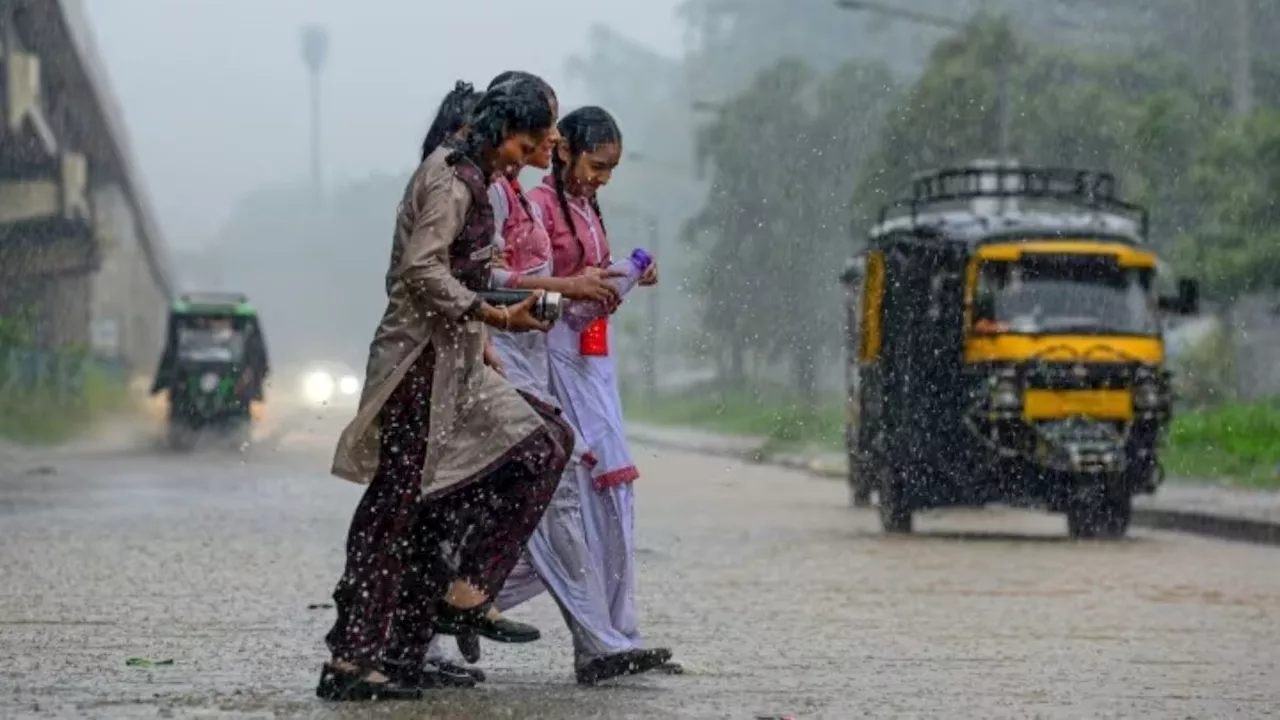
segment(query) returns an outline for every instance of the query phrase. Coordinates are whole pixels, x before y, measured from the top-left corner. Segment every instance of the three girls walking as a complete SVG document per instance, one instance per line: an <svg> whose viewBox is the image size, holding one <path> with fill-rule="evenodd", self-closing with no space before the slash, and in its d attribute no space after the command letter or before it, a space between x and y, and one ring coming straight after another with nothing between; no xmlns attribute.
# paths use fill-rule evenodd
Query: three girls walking
<svg viewBox="0 0 1280 720"><path fill-rule="evenodd" d="M347 567L334 594L339 618L326 638L333 656L322 673L317 695L334 700L419 698L424 688L475 680L427 666L427 648L436 633L509 642L537 640L537 629L507 620L496 612L550 588L574 636L577 678L585 683L659 667L671 657L667 650L640 648L633 607L632 482L639 475L626 452L611 358L571 356L572 337L539 321L530 311L538 290L557 290L576 300L618 301L607 279L608 246L594 197L621 156L621 136L611 118L599 109L580 109L556 125L556 98L545 82L521 73L509 73L479 98L463 83L445 99L399 209L386 285L388 305L373 340L359 412L338 441L333 473L368 486L348 533ZM525 164L543 165L552 161L554 198L525 197L515 177ZM496 283L535 290L535 296L510 308L491 307L478 296ZM493 253L501 253L507 270L493 270Z"/></svg>

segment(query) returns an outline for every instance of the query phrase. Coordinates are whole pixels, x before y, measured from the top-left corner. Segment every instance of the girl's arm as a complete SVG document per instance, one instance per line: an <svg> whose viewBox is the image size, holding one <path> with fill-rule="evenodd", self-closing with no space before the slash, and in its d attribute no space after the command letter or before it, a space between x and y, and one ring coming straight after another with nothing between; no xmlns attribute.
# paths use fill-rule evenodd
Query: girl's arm
<svg viewBox="0 0 1280 720"><path fill-rule="evenodd" d="M624 273L605 269L587 268L583 274L566 278L544 276L522 275L516 277L514 287L518 289L541 290L560 293L571 300L592 300L601 302L611 307L622 301L616 290L608 281L610 278L619 277Z"/></svg>
<svg viewBox="0 0 1280 720"><path fill-rule="evenodd" d="M472 200L470 190L447 168L419 173L407 200L414 221L410 236L405 242L396 275L415 301L429 313L437 313L456 321L477 319L488 324L518 330L546 328L520 315L528 309L499 309L484 303L478 294L461 283L450 271L449 247L462 229Z"/></svg>

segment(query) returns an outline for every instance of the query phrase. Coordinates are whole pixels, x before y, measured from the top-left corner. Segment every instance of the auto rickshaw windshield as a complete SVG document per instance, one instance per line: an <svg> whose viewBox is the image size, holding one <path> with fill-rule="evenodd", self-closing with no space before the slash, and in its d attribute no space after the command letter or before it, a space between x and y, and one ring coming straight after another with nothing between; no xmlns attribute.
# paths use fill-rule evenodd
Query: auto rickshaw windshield
<svg viewBox="0 0 1280 720"><path fill-rule="evenodd" d="M1153 290L1153 270L1146 268L1125 267L1109 262L984 261L979 268L974 298L973 330L978 333L1055 334L1156 335L1160 330Z"/></svg>
<svg viewBox="0 0 1280 720"><path fill-rule="evenodd" d="M243 358L245 347L244 333L237 329L231 319L221 318L193 318L178 329L178 357L182 360L196 362L239 362Z"/></svg>

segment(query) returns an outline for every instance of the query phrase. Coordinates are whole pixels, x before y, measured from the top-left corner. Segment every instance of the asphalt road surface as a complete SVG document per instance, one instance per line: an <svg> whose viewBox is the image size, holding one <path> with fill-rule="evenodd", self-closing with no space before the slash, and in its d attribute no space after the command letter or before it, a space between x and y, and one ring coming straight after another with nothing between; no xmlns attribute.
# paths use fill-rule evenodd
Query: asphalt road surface
<svg viewBox="0 0 1280 720"><path fill-rule="evenodd" d="M832 717L1043 718L1229 718L1280 715L1280 550L1140 530L1123 543L1069 543L1062 518L1013 511L953 512L921 517L914 537L883 537L873 512L849 510L843 484L719 459L641 449L639 540L641 625L651 643L671 646L690 671L684 676L644 676L589 690L572 683L569 639L552 605L544 597L513 614L543 627L544 641L520 648L485 647L490 682L478 689L436 692L423 702L381 706L375 717L506 718ZM0 717L370 717L368 706L327 706L312 696L333 611L325 605L342 565L342 542L360 489L324 474L331 431L314 428L245 454L216 450L180 457L148 450L63 456L29 472L0 474ZM132 657L174 661L171 666L132 667Z"/></svg>

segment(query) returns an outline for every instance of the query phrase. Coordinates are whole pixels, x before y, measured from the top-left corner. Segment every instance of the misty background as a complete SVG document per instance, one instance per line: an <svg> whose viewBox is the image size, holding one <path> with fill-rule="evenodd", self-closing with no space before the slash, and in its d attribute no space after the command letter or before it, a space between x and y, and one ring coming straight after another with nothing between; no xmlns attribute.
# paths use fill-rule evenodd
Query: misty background
<svg viewBox="0 0 1280 720"><path fill-rule="evenodd" d="M601 104L619 117L628 156L601 198L615 251L643 245L658 252L664 277L655 301L628 302L619 317L625 373L650 385L706 371L720 386L763 392L775 386L811 405L842 382L842 295L836 277L877 205L895 194L913 171L1005 152L1021 160L1115 171L1125 191L1153 207L1156 247L1183 271L1200 276L1225 328L1274 326L1270 295L1280 283L1280 257L1272 208L1280 149L1279 9L1266 0L905 0L853 11L828 0L567 0L442 3L413 0L88 0L87 4L184 288L243 290L259 305L277 360L339 359L360 367L379 312L394 210L439 97L460 77L483 87L497 72L518 67L540 74L558 88L563 113L582 103ZM300 29L311 22L327 28L330 48L320 81L323 200L310 185L308 77L300 51ZM1270 362L1280 343L1251 330L1239 353L1262 358L1245 377L1220 380L1245 389L1280 380ZM1011 107L1007 132L998 123L1002 82Z"/></svg>

